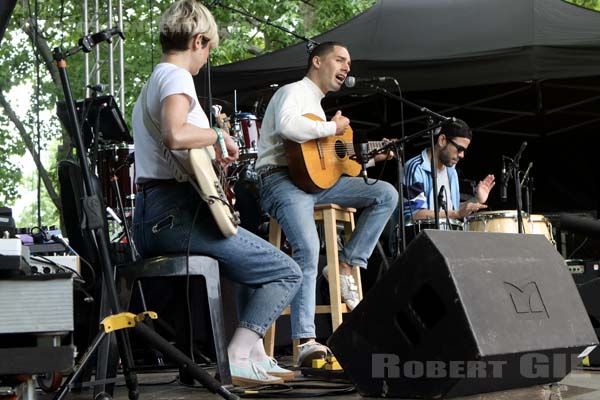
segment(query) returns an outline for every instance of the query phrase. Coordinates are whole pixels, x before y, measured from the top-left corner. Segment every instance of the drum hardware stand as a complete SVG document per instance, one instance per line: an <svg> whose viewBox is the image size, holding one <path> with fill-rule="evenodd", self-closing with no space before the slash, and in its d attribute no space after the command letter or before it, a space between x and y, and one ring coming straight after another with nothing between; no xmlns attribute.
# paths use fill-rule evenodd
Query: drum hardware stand
<svg viewBox="0 0 600 400"><path fill-rule="evenodd" d="M119 29L113 28L91 35L86 36L79 40L79 45L63 53L57 46L53 51L53 58L56 63L62 85L72 136L77 147L77 153L82 172L84 195L82 199L83 218L82 228L91 231L91 236L97 248L102 269L103 282L108 296L106 300L113 313L102 321L100 331L74 370L56 394L55 399L63 399L69 391L73 382L81 375L92 356L103 342L109 338L109 333L115 331L129 399L134 400L139 397L137 377L133 369L134 365L130 342L126 329L134 329L139 336L154 348L160 351L165 357L174 361L185 371L200 382L209 390L227 399L239 399L205 371L199 367L188 357L151 329L145 322L148 318L156 318L156 314L151 312L143 313L137 316L130 313L121 312L116 286L112 278L113 270L111 263L101 200L92 181L92 173L86 155L81 126L78 120L67 71L66 58L80 51L90 52L92 47L104 41L110 42L113 35L125 36ZM99 393L96 399L110 399L110 395L106 393Z"/></svg>
<svg viewBox="0 0 600 400"><path fill-rule="evenodd" d="M533 162L530 162L527 169L522 178L520 186L521 191L525 187L526 190L525 193L526 212L528 216L532 216L532 206L531 208L533 193L533 178L530 174L530 171L533 165Z"/></svg>
<svg viewBox="0 0 600 400"><path fill-rule="evenodd" d="M522 184L520 178L519 164L521 156L527 145L527 141L524 141L514 158L503 156L503 160L510 162L502 179L506 185L512 174L515 186L515 194L517 215L518 227L518 233L522 234L525 233L522 212Z"/></svg>
<svg viewBox="0 0 600 400"><path fill-rule="evenodd" d="M132 237L130 233L129 225L127 221L127 217L125 211L120 190L118 183L118 179L117 174L119 170L126 167L130 167L133 162L132 158L128 157L126 161L116 168L111 170L110 180L116 195L117 201L118 210L120 214L122 222L123 232L129 246L131 254L131 261L133 262L138 259L138 253L134 242Z"/></svg>
<svg viewBox="0 0 600 400"><path fill-rule="evenodd" d="M233 117L232 130L234 134L234 139L238 145L239 149L245 148L245 145L242 133L242 129L241 124L238 118L239 112L237 102L237 89L234 89L234 98Z"/></svg>

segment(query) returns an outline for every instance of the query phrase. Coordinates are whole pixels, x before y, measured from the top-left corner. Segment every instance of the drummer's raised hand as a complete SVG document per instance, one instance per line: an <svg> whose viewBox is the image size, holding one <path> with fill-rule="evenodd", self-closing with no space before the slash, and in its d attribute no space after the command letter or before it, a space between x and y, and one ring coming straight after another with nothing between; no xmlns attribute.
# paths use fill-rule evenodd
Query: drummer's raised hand
<svg viewBox="0 0 600 400"><path fill-rule="evenodd" d="M495 183L495 178L493 174L489 174L481 181L478 184L475 191L475 197L478 203L484 203L487 201L490 191L494 187Z"/></svg>

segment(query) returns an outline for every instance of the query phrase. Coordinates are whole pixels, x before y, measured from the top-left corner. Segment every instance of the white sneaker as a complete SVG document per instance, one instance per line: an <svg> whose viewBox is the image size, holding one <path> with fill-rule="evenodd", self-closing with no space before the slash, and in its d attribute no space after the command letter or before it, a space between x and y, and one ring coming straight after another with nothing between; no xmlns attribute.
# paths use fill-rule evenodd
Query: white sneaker
<svg viewBox="0 0 600 400"><path fill-rule="evenodd" d="M232 384L236 386L246 386L272 384L280 384L284 382L282 378L270 375L262 368L250 361L246 367L230 363L230 369L232 381Z"/></svg>
<svg viewBox="0 0 600 400"><path fill-rule="evenodd" d="M298 361L297 365L300 367L312 368L312 360L319 359L323 359L332 354L331 350L326 346L319 343L315 341L311 341L300 345L298 345Z"/></svg>
<svg viewBox="0 0 600 400"><path fill-rule="evenodd" d="M359 299L358 288L352 275L344 275L340 274L340 286L341 298L343 302L347 305L348 309L352 311L359 303L360 301ZM328 282L328 266L325 266L322 272L324 277Z"/></svg>
<svg viewBox="0 0 600 400"><path fill-rule="evenodd" d="M295 372L284 368L280 367L275 359L270 356L266 361L262 362L254 362L257 366L265 370L267 374L283 379L285 381L287 381L295 379Z"/></svg>

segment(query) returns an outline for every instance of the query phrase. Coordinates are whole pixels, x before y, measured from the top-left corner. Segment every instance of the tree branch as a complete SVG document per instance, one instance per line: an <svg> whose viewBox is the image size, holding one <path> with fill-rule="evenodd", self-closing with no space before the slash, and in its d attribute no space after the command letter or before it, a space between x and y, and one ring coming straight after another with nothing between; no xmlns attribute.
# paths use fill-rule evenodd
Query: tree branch
<svg viewBox="0 0 600 400"><path fill-rule="evenodd" d="M313 8L315 8L315 7L310 1L306 0L300 0L300 2L305 4Z"/></svg>
<svg viewBox="0 0 600 400"><path fill-rule="evenodd" d="M48 173L42 164L39 154L36 152L36 148L34 143L20 120L5 97L3 88L0 86L0 104L4 109L6 114L17 129L18 132L35 162L38 171L46 189L52 201L57 208L61 211L61 207L58 195L54 188Z"/></svg>
<svg viewBox="0 0 600 400"><path fill-rule="evenodd" d="M257 46L252 45L250 44L246 44L245 46L247 51L251 54L257 56L265 54L265 50Z"/></svg>
<svg viewBox="0 0 600 400"><path fill-rule="evenodd" d="M40 35L39 29L32 29L36 21L29 19L27 24L21 27L23 30L29 37L33 42L46 67L49 72L54 84L60 87L60 79L56 65L54 63L52 52L49 47L48 43L44 37Z"/></svg>

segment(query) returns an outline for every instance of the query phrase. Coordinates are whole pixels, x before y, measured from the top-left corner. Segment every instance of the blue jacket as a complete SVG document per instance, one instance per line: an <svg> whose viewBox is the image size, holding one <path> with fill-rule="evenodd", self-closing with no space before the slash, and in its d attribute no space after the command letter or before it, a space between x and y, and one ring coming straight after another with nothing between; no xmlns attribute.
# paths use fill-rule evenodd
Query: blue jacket
<svg viewBox="0 0 600 400"><path fill-rule="evenodd" d="M412 216L418 211L422 209L428 209L433 210L434 204L434 194L432 190L432 180L431 165L425 148L420 154L412 158L405 164L403 184L405 185L408 199L404 198L404 204L403 208L406 221L412 220ZM458 175L455 166L447 167L453 210L458 210L460 203L460 195Z"/></svg>

